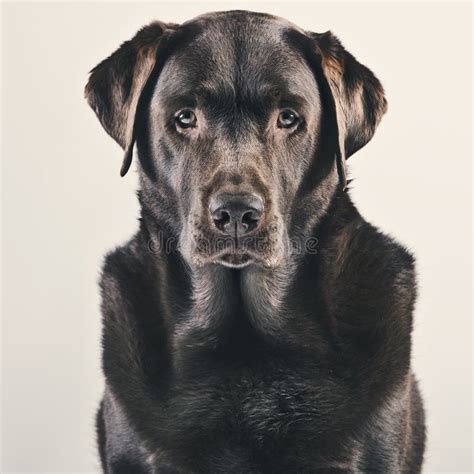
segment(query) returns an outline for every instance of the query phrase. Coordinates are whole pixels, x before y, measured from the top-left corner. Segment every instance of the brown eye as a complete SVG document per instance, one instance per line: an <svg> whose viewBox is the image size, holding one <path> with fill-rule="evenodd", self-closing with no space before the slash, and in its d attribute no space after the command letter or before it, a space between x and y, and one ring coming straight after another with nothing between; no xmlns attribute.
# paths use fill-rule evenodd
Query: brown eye
<svg viewBox="0 0 474 474"><path fill-rule="evenodd" d="M293 127L298 123L299 119L298 115L293 110L289 109L286 109L281 111L278 118L277 125L280 128L291 128Z"/></svg>
<svg viewBox="0 0 474 474"><path fill-rule="evenodd" d="M180 128L186 129L188 128L195 127L197 122L197 119L195 113L191 110L186 109L181 111L176 115L175 120L177 124Z"/></svg>

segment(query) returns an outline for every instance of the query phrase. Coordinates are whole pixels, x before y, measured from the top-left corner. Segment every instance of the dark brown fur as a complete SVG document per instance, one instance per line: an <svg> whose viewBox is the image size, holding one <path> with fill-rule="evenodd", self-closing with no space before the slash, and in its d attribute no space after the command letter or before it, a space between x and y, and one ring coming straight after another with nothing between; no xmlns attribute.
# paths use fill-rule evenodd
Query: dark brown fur
<svg viewBox="0 0 474 474"><path fill-rule="evenodd" d="M382 87L371 71L356 61L331 33L308 33L281 19L262 14L238 11L204 15L180 26L154 22L93 70L85 94L106 130L126 150L122 174L128 170L135 144L139 157L141 220L136 236L106 257L102 280L104 398L97 416L99 447L104 472L191 473L420 472L424 448L424 417L421 399L410 366L412 315L417 290L413 258L405 249L365 221L352 204L346 189L345 160L370 140L387 106ZM237 234L225 248L208 210L212 199L219 193L257 193L264 203L264 213L245 243ZM301 118L290 131L275 126L280 110L291 107ZM195 127L181 130L176 124L176 111L192 108L198 121Z"/></svg>

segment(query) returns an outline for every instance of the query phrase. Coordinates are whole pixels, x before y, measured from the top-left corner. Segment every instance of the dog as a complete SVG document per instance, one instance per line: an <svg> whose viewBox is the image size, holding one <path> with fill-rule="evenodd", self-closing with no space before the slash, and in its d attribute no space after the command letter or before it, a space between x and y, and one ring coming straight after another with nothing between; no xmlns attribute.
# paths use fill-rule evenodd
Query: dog
<svg viewBox="0 0 474 474"><path fill-rule="evenodd" d="M423 404L410 365L412 317L416 294L415 260L405 248L364 220L352 204L347 187L346 160L370 140L387 107L384 91L376 76L352 56L332 33L309 33L282 18L242 10L205 14L180 25L153 21L92 70L84 94L103 126L125 151L120 175L128 171L136 148L141 212L139 229L129 242L107 255L101 277L105 390L97 416L98 446L104 473L287 473L346 472L415 473L421 470L425 440Z"/></svg>

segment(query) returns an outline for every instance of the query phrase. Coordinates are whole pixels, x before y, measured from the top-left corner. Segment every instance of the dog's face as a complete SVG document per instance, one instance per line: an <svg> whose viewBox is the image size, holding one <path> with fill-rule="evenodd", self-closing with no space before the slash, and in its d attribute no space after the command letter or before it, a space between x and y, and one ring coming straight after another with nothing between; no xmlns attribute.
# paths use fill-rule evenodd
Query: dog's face
<svg viewBox="0 0 474 474"><path fill-rule="evenodd" d="M151 143L151 156L156 175L165 177L171 192L179 206L181 250L195 264L216 261L233 266L241 266L253 261L269 265L277 265L284 256L289 224L288 219L297 190L316 148L321 110L318 88L314 75L302 57L283 41L281 27L254 21L232 22L222 21L208 21L202 28L202 32L167 60L154 89L148 112L147 140Z"/></svg>
<svg viewBox="0 0 474 474"><path fill-rule="evenodd" d="M86 90L89 101L107 130L126 150L124 172L129 165L135 140L140 160L141 200L148 214L165 226L178 239L180 252L191 265L215 263L239 268L252 263L272 267L282 264L295 248L291 239L303 239L322 215L339 183L345 184L344 160L369 140L385 108L382 88L371 72L348 54L331 34L318 35L305 32L285 21L271 16L245 12L227 12L202 16L181 26L155 23L144 29L94 70Z"/></svg>

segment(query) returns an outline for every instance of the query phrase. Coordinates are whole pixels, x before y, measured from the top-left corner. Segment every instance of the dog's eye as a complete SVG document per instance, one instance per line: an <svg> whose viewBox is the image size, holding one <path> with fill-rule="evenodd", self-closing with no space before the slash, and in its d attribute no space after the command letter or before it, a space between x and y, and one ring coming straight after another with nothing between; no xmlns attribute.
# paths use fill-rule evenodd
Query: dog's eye
<svg viewBox="0 0 474 474"><path fill-rule="evenodd" d="M285 109L280 112L278 119L277 124L279 128L292 128L298 123L299 119L298 115L293 110L289 109Z"/></svg>
<svg viewBox="0 0 474 474"><path fill-rule="evenodd" d="M197 120L195 113L191 110L187 109L181 111L175 116L175 120L177 124L179 127L184 129L194 127L196 126Z"/></svg>

